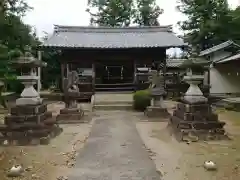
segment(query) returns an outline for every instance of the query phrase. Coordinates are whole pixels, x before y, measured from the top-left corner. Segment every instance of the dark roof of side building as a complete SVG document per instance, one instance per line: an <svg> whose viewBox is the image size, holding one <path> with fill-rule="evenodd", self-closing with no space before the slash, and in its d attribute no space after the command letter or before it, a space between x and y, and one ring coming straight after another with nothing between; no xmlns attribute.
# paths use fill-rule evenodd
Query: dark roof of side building
<svg viewBox="0 0 240 180"><path fill-rule="evenodd" d="M199 56L204 56L208 55L212 53L228 47L233 45L234 46L240 47L239 45L235 43L231 40L229 40L227 41L212 47L200 52Z"/></svg>
<svg viewBox="0 0 240 180"><path fill-rule="evenodd" d="M179 38L172 32L171 26L147 27L96 27L88 26L84 27L78 26L63 26L55 25L54 32L40 47L70 48L113 48L146 48L163 47L167 48L174 47L183 47L187 45Z"/></svg>
<svg viewBox="0 0 240 180"><path fill-rule="evenodd" d="M232 61L234 61L238 60L239 62L240 58L240 53L238 53L234 55L220 60L214 63L219 64L224 63Z"/></svg>

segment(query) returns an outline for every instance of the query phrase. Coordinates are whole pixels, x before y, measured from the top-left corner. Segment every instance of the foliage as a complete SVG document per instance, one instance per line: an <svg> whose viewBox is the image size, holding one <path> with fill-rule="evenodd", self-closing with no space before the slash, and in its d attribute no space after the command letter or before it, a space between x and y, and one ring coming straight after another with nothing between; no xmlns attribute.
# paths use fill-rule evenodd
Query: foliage
<svg viewBox="0 0 240 180"><path fill-rule="evenodd" d="M32 46L36 45L36 37L33 36L31 27L30 27L22 22L21 18L15 15L7 15L9 16L5 16L4 20L0 22L0 30L1 32L0 37L1 43L5 45L10 49L18 49L22 51L23 51L25 46L28 45L32 45Z"/></svg>
<svg viewBox="0 0 240 180"><path fill-rule="evenodd" d="M184 21L179 23L181 28L184 32L184 37L185 41L192 45L193 49L197 52L213 46L218 44L228 39L228 30L225 28L229 28L227 24L228 24L229 20L229 8L226 0L180 0L178 8L180 12L186 15L188 19Z"/></svg>
<svg viewBox="0 0 240 180"><path fill-rule="evenodd" d="M32 32L32 28L28 25L24 24L21 18L25 15L26 11L30 9L25 0L5 0L0 2L0 60L0 78L3 78L5 81L5 85L8 91L22 92L23 85L16 79L18 72L14 68L10 66L10 61L14 60L21 55L24 50L25 46L36 46L39 42L36 36L36 33Z"/></svg>
<svg viewBox="0 0 240 180"><path fill-rule="evenodd" d="M151 98L149 90L142 90L135 92L133 96L133 103L134 109L140 111L144 111L147 107L148 106L151 104Z"/></svg>
<svg viewBox="0 0 240 180"><path fill-rule="evenodd" d="M8 91L10 92L14 92L18 94L20 94L24 88L24 85L18 80L16 75L14 75L6 77L5 82L5 86L6 86Z"/></svg>
<svg viewBox="0 0 240 180"><path fill-rule="evenodd" d="M8 73L10 69L9 70L8 61L8 50L7 46L0 44L0 77L3 78L6 74L7 73Z"/></svg>
<svg viewBox="0 0 240 180"><path fill-rule="evenodd" d="M60 52L53 50L49 51L46 51L43 53L42 60L48 64L47 67L43 68L42 71L42 83L43 88L47 89L48 88L52 86L52 85L60 87L61 81L61 68L59 58L60 54L61 56Z"/></svg>
<svg viewBox="0 0 240 180"><path fill-rule="evenodd" d="M159 25L158 18L163 12L163 10L156 4L156 0L89 0L88 3L89 8L87 10L91 16L91 21L89 22L93 25L116 27L130 26L130 23L135 23L142 26L157 26Z"/></svg>
<svg viewBox="0 0 240 180"><path fill-rule="evenodd" d="M88 4L89 8L86 11L90 13L91 17L90 23L93 25L108 26L112 26L110 27L116 26L121 27L125 26L129 26L131 21L131 18L134 12L133 5L133 0L88 0Z"/></svg>
<svg viewBox="0 0 240 180"><path fill-rule="evenodd" d="M240 44L240 6L235 9L236 10L231 10L229 13L228 19L228 24L226 28L227 28L229 29L225 32L225 34L226 32L229 37L229 39L231 39L235 41L235 42ZM224 27L227 24L223 24Z"/></svg>
<svg viewBox="0 0 240 180"><path fill-rule="evenodd" d="M163 12L163 10L156 4L156 0L137 0L137 6L134 17L134 22L138 24L138 25L145 26L158 26L160 25L158 19L158 18Z"/></svg>
<svg viewBox="0 0 240 180"><path fill-rule="evenodd" d="M25 15L26 11L32 8L27 4L25 0L1 0L0 3L0 12L3 12L5 14L14 14L20 16Z"/></svg>

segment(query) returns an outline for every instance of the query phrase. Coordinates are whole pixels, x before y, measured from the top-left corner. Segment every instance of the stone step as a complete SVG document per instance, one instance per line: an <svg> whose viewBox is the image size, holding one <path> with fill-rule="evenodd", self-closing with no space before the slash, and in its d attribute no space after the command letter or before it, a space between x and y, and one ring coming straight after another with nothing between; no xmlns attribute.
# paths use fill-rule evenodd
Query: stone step
<svg viewBox="0 0 240 180"><path fill-rule="evenodd" d="M107 100L103 101L95 101L94 104L97 105L114 105L118 104L125 105L132 105L132 101L128 101L124 100L123 101L117 100L118 101L114 100L110 100L106 101Z"/></svg>
<svg viewBox="0 0 240 180"><path fill-rule="evenodd" d="M104 105L94 105L93 109L96 110L101 110L106 111L111 110L115 111L113 110L125 110L123 111L128 110L132 111L131 110L133 109L131 104L108 104Z"/></svg>

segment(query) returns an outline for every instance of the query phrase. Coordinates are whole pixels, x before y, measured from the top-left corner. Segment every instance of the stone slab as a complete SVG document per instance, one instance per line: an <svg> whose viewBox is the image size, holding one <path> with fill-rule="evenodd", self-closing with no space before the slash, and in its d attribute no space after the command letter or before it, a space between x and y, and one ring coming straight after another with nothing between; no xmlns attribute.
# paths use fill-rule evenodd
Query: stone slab
<svg viewBox="0 0 240 180"><path fill-rule="evenodd" d="M224 127L225 123L224 122L216 121L185 121L175 116L171 116L169 124L177 140L182 141L189 141L208 140L217 140L228 139L228 138L223 127Z"/></svg>
<svg viewBox="0 0 240 180"><path fill-rule="evenodd" d="M42 105L30 106L17 106L13 107L10 109L10 113L13 115L32 115L39 114L43 113L47 111L47 104L40 104Z"/></svg>
<svg viewBox="0 0 240 180"><path fill-rule="evenodd" d="M8 130L8 132L13 131L23 131L27 130L44 129L51 129L52 126L56 123L56 119L51 119L53 118L49 119L48 119L43 122L38 124L30 122L20 123L11 123L11 125L10 126L6 126L6 127Z"/></svg>
<svg viewBox="0 0 240 180"><path fill-rule="evenodd" d="M13 115L8 115L6 116L4 121L6 125L11 126L11 124L17 124L22 123L22 124L26 123L39 124L43 122L47 119L52 118L52 113L50 112L46 112L38 115L19 115L21 116Z"/></svg>
<svg viewBox="0 0 240 180"><path fill-rule="evenodd" d="M59 135L64 130L58 126L53 126L51 130L40 130L20 132L11 132L9 133L5 136L0 137L0 145L9 146L20 146L39 145L48 145L52 139ZM9 143L6 145L4 145L4 141L6 141Z"/></svg>
<svg viewBox="0 0 240 180"><path fill-rule="evenodd" d="M175 129L173 129L173 134L178 141L194 142L201 141L219 140L230 140L230 139L226 134L224 130L216 132L211 132L207 130L201 130L187 129L189 130L183 129L179 131Z"/></svg>
<svg viewBox="0 0 240 180"><path fill-rule="evenodd" d="M191 128L198 130L202 130L200 129L207 130L222 129L225 124L226 124L225 122L215 121L185 121L179 118L180 117L172 116L171 119L172 124L174 124L177 128L182 129L193 129Z"/></svg>
<svg viewBox="0 0 240 180"><path fill-rule="evenodd" d="M77 122L79 123L81 122L84 115L84 112L83 111L79 113L65 114L59 114L56 118L56 119L58 123L58 124L62 124L63 122L67 123L69 120L69 122L74 121L77 123Z"/></svg>
<svg viewBox="0 0 240 180"><path fill-rule="evenodd" d="M16 105L19 106L34 105L38 105L42 104L42 99L40 98L20 98L16 100Z"/></svg>
<svg viewBox="0 0 240 180"><path fill-rule="evenodd" d="M203 113L195 112L197 113L189 112L185 112L178 109L176 110L174 110L173 115L178 117L185 121L218 121L218 114L212 113Z"/></svg>
<svg viewBox="0 0 240 180"><path fill-rule="evenodd" d="M210 105L205 103L203 104L190 104L178 103L177 105L177 109L178 109L185 112L196 112L207 113L211 113L212 111L211 107Z"/></svg>
<svg viewBox="0 0 240 180"><path fill-rule="evenodd" d="M146 112L144 112L147 117L161 117L165 118L169 117L170 114L168 112L166 108L157 107L153 106L149 106L145 111Z"/></svg>

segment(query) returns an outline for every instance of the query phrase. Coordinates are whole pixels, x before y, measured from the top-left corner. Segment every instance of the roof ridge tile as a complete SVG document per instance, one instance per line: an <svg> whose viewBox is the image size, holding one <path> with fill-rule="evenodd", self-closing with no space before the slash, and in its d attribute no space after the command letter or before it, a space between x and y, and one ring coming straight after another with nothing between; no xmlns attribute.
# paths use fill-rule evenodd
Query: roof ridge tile
<svg viewBox="0 0 240 180"><path fill-rule="evenodd" d="M171 32L172 34L172 26L139 26L121 27L108 27L100 26L102 27L92 26L70 26L54 25L54 31L55 33L62 32L76 32L99 33L139 33L158 32Z"/></svg>

